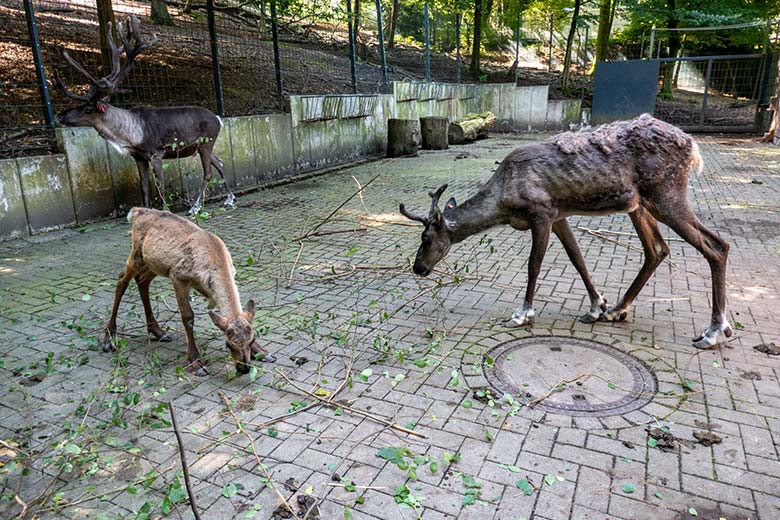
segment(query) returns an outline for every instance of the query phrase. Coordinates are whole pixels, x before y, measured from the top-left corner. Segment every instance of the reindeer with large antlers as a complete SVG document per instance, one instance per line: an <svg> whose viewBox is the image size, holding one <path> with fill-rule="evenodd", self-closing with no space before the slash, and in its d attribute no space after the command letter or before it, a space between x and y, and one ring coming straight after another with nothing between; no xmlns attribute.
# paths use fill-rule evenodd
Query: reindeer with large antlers
<svg viewBox="0 0 780 520"><path fill-rule="evenodd" d="M412 271L426 277L448 252L452 244L497 225L509 225L518 230L531 230L532 240L525 300L506 324L510 327L529 326L534 322L534 295L537 281L551 232L557 236L584 283L590 299L590 311L579 319L584 322L625 320L634 299L669 251L658 226L658 221L667 225L701 253L709 263L712 279L712 315L710 325L692 342L695 348L706 348L719 343L721 332L728 338L733 332L726 315L725 271L729 245L704 226L690 209L687 197L688 177L691 170L701 171L702 163L698 147L691 137L674 127L646 114L633 120L613 123L575 133L569 132L555 136L545 142L518 147L506 157L490 180L473 196L460 206L452 197L441 211L437 204L447 184L430 194L433 200L427 218L412 214L401 203L400 211L406 218L421 222L425 227ZM644 262L635 279L616 306L609 308L592 282L580 249L565 218L574 215L601 215L627 212L643 246Z"/></svg>
<svg viewBox="0 0 780 520"><path fill-rule="evenodd" d="M91 126L119 152L134 157L139 172L144 206L151 207L149 168L150 163L157 177L157 186L164 205L165 199L162 159L186 157L199 153L203 169L203 178L198 197L190 212L197 213L200 209L209 183L212 177L212 165L224 180L224 164L212 151L222 126L221 119L206 108L190 106L165 108L138 107L128 110L113 106L108 102L111 95L128 91L120 86L128 75L135 59L144 50L155 44L157 40L155 35L146 40L142 37L139 19L130 15L124 24L119 22L117 31L122 44L118 47L112 37L108 37L111 53L111 71L107 76L97 79L64 50L63 55L69 64L85 77L90 85L88 93L84 95L74 93L68 90L55 72L53 86L62 94L84 104L58 114L57 121L66 126ZM236 197L229 191L224 206L232 206ZM125 53L125 63L121 62L121 55ZM112 35L112 28L109 22L108 33Z"/></svg>

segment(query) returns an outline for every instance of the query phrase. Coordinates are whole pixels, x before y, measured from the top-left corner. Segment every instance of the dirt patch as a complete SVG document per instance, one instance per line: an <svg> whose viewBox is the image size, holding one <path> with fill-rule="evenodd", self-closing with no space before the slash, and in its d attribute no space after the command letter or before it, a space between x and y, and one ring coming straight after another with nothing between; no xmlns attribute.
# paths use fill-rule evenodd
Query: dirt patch
<svg viewBox="0 0 780 520"><path fill-rule="evenodd" d="M696 439L698 443L706 447L708 447L714 444L718 444L722 442L722 438L719 436L709 431L694 431L693 435Z"/></svg>
<svg viewBox="0 0 780 520"><path fill-rule="evenodd" d="M769 344L763 343L765 344L758 344L752 348L758 352L773 356L777 356L780 355L780 348L774 343L767 343Z"/></svg>

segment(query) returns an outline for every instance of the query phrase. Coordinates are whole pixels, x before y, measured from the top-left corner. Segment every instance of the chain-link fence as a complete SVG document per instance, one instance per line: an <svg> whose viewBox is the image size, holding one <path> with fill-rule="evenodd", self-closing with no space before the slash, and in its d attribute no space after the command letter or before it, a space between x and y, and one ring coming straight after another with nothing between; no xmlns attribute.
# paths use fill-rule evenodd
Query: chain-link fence
<svg viewBox="0 0 780 520"><path fill-rule="evenodd" d="M522 85L551 83L550 70L560 69L566 40L562 32L548 30L546 18L537 24L493 18L482 35L481 74L470 72L472 46L475 35L472 13L422 2L395 2L391 0L298 0L294 2L219 0L3 0L0 9L0 158L54 151L54 121L52 116L73 102L47 89L55 70L73 91L85 93L88 81L63 58L64 49L97 78L109 67L107 43L99 38L112 14L98 15L98 5L111 6L116 22L132 14L141 18L143 35L157 34L157 43L138 57L124 85L130 92L113 96L110 102L120 107L196 105L206 107L219 114L231 116L285 111L288 95L368 93L388 92L390 80L517 82ZM574 44L572 69L579 70L578 60L587 60L587 47L579 30Z"/></svg>

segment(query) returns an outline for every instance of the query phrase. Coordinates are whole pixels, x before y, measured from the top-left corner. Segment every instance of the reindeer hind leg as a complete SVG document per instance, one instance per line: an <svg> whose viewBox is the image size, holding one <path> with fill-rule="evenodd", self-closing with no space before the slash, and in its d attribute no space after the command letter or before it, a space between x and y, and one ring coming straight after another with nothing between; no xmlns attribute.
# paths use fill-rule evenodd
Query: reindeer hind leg
<svg viewBox="0 0 780 520"><path fill-rule="evenodd" d="M227 184L224 174L224 164L217 156L212 153L210 157L211 164L216 168L223 182L228 193L225 201L223 205L226 207L235 207L235 196L230 189Z"/></svg>
<svg viewBox="0 0 780 520"><path fill-rule="evenodd" d="M703 255L710 266L712 282L712 312L710 324L701 335L693 339L693 347L698 348L708 348L719 343L719 337L722 332L727 338L732 335L733 331L726 317L726 306L725 273L729 248L729 244L703 225L689 207L686 200L676 204L673 199L655 208L656 218L667 225Z"/></svg>
<svg viewBox="0 0 780 520"><path fill-rule="evenodd" d="M644 260L639 272L617 305L610 308L600 318L605 321L622 321L627 318L631 305L659 265L669 255L669 248L663 238L655 218L644 208L644 207L640 206L629 214L643 248L644 254Z"/></svg>

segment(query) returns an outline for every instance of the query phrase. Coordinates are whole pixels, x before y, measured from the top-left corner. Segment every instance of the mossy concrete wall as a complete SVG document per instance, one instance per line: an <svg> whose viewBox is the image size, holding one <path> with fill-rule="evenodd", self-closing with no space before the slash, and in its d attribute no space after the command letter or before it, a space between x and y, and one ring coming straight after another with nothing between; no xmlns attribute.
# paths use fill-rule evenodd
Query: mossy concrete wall
<svg viewBox="0 0 780 520"><path fill-rule="evenodd" d="M535 131L568 127L570 122L579 122L579 102L547 102L547 87L516 87L512 84L457 84L394 82L390 95L352 95L290 96L290 114L223 118L224 126L215 144L214 153L225 163L223 183L215 170L208 194L213 197L220 196L229 189L237 193L316 169L384 155L386 149L387 119L438 116L456 120L470 113L492 111L497 117L495 131ZM7 239L124 214L129 208L142 202L138 172L134 159L120 154L91 128L62 128L57 130L57 140L62 154L0 161L0 239ZM200 156L167 160L163 164L165 190L169 201L190 204L197 198L203 177ZM160 203L152 171L152 199Z"/></svg>

